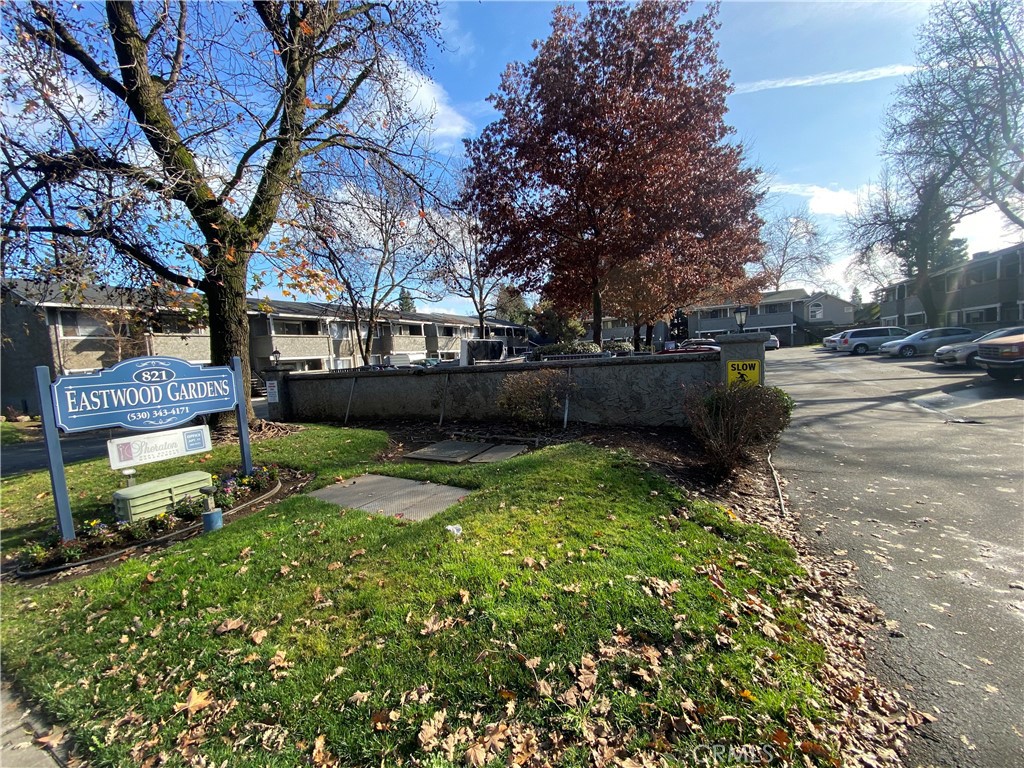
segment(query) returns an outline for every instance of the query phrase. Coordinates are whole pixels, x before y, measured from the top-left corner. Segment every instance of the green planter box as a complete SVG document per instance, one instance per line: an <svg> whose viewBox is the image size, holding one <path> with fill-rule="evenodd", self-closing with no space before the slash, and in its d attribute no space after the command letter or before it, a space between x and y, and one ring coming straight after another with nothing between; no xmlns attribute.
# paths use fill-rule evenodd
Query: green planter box
<svg viewBox="0 0 1024 768"><path fill-rule="evenodd" d="M193 471L143 483L116 491L113 495L115 514L119 521L136 522L154 517L161 513L172 513L175 505L184 499L200 494L200 488L213 485L211 473L199 471Z"/></svg>

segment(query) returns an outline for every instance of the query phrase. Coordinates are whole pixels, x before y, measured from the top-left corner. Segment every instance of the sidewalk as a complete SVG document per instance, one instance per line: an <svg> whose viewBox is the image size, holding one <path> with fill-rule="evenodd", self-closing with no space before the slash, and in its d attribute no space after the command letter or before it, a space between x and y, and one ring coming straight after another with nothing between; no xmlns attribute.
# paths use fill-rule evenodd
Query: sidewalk
<svg viewBox="0 0 1024 768"><path fill-rule="evenodd" d="M0 683L0 767L5 768L60 768L81 763L69 759L66 746L57 731L58 743L50 749L36 742L37 738L51 736L51 726L39 715L18 699L6 683Z"/></svg>

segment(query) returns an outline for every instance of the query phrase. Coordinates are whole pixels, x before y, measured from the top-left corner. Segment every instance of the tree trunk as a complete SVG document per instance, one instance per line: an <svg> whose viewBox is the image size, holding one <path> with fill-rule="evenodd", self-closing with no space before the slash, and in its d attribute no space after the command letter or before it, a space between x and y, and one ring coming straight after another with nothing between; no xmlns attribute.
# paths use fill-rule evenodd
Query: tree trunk
<svg viewBox="0 0 1024 768"><path fill-rule="evenodd" d="M600 347L602 343L603 310L600 290L595 287L593 291L593 317L592 340Z"/></svg>
<svg viewBox="0 0 1024 768"><path fill-rule="evenodd" d="M646 326L645 339L645 345L649 350L653 350L653 344L654 326L652 323L648 322Z"/></svg>
<svg viewBox="0 0 1024 768"><path fill-rule="evenodd" d="M244 398L246 418L251 423L255 418L249 391L251 376L249 350L249 325L246 300L246 271L245 260L241 259L230 265L225 259L216 259L222 265L216 278L209 278L210 284L205 292L209 307L210 325L210 345L211 361L213 365L230 365L232 357L240 357L242 369L242 392L238 393L240 398ZM232 411L212 415L211 422L217 428L234 422Z"/></svg>
<svg viewBox="0 0 1024 768"><path fill-rule="evenodd" d="M926 318L926 323L928 327L937 327L943 324L939 316L940 312L935 300L930 277L927 272L919 272L916 278L915 283L918 297L925 312Z"/></svg>
<svg viewBox="0 0 1024 768"><path fill-rule="evenodd" d="M641 323L638 322L633 324L633 337L632 342L634 351L640 351L641 340L640 333Z"/></svg>

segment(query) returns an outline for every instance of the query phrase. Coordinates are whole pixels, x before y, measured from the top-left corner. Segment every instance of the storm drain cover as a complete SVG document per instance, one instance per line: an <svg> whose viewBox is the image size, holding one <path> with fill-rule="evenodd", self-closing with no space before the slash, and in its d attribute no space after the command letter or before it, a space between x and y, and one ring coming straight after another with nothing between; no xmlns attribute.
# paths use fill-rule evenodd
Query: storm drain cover
<svg viewBox="0 0 1024 768"><path fill-rule="evenodd" d="M492 444L480 442L470 442L455 440L446 440L425 447L405 455L405 458L432 461L455 463L462 463L496 446Z"/></svg>
<svg viewBox="0 0 1024 768"><path fill-rule="evenodd" d="M416 521L427 519L455 504L471 491L467 489L421 481L374 475L362 475L310 493L312 497L347 508L356 509Z"/></svg>

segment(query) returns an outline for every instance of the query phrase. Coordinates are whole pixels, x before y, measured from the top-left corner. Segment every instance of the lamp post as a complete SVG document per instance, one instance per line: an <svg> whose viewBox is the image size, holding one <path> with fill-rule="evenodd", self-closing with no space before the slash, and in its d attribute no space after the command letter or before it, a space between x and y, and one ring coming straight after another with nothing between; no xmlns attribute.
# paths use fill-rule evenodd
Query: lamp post
<svg viewBox="0 0 1024 768"><path fill-rule="evenodd" d="M281 356L281 352L275 348L270 355L272 366L275 369L279 367L280 360Z"/></svg>
<svg viewBox="0 0 1024 768"><path fill-rule="evenodd" d="M747 318L748 312L748 308L744 305L738 305L734 311L734 318L737 324L740 333L743 333Z"/></svg>

